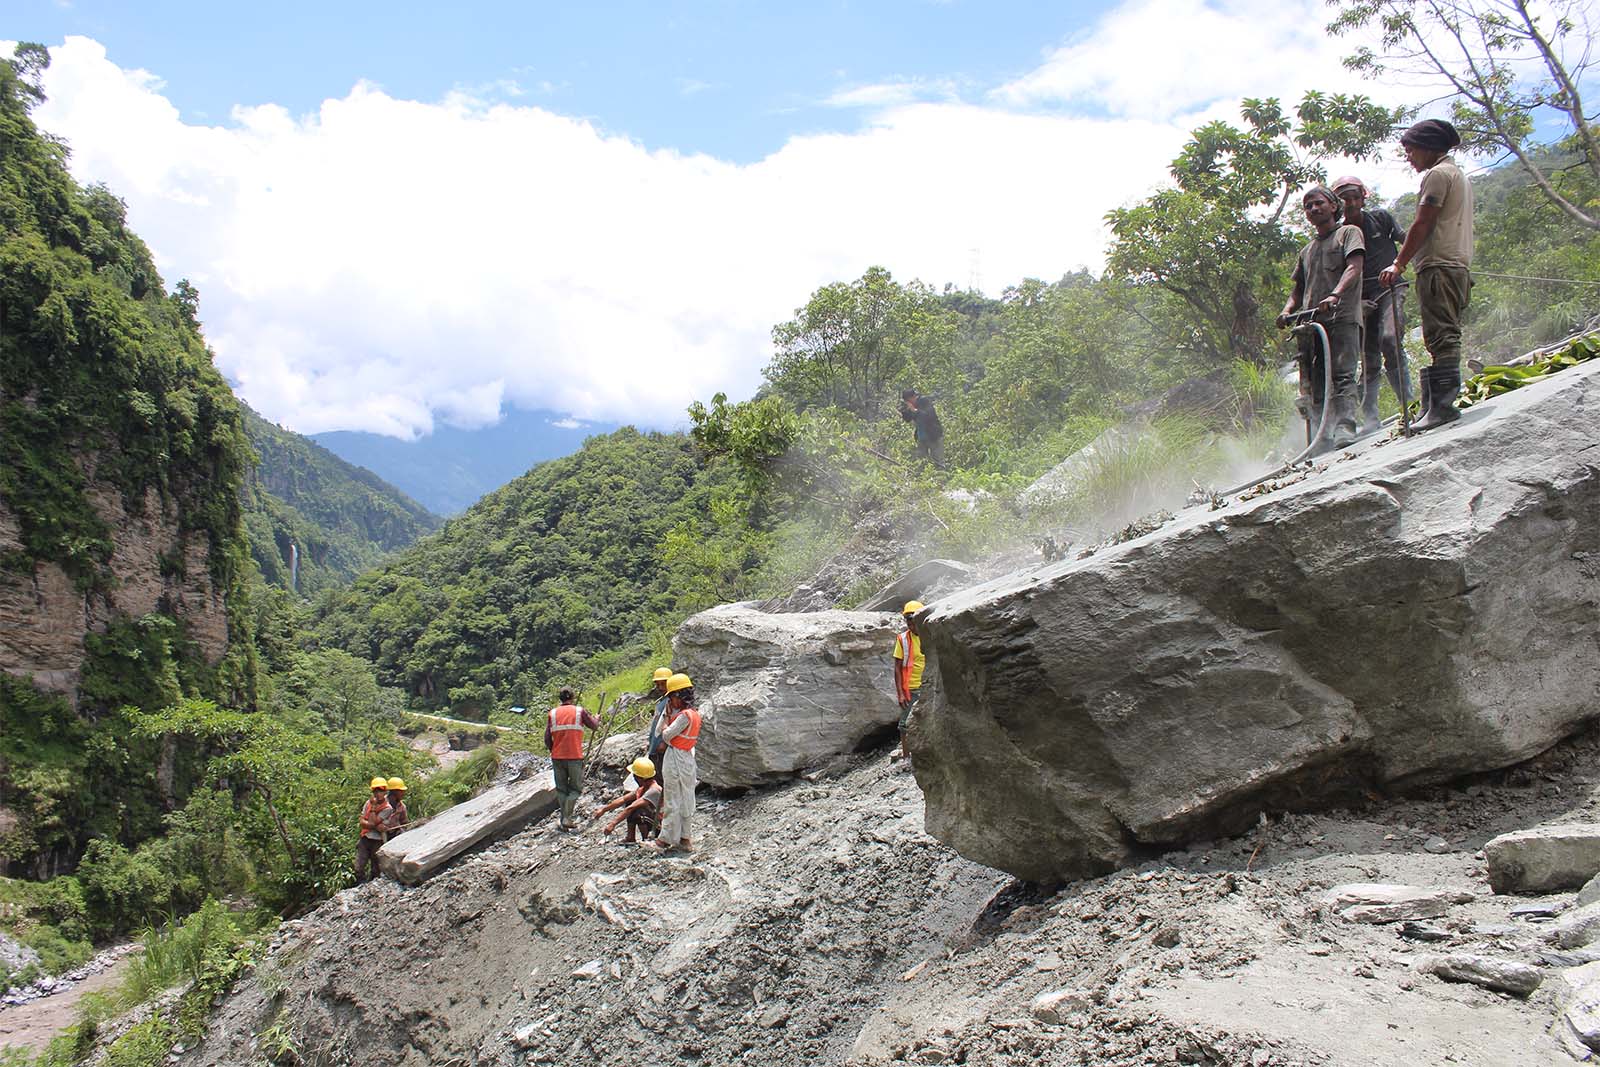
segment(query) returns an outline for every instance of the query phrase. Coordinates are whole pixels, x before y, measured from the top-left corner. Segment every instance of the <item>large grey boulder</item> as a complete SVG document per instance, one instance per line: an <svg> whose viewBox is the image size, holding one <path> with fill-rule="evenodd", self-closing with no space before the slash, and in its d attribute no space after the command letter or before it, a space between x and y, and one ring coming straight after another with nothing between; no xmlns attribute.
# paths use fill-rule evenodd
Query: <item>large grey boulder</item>
<svg viewBox="0 0 1600 1067"><path fill-rule="evenodd" d="M1441 781L1526 760L1600 713L1600 360L1472 408L1454 426L1337 455L1304 481L1216 510L1192 508L1150 533L1088 557L1018 572L942 599L925 615L925 644L944 693L913 718L910 742L929 832L970 858L1028 879L1074 878L1112 869L1154 849L1244 829L1266 808L1311 809L1339 801L1353 791Z"/></svg>
<svg viewBox="0 0 1600 1067"><path fill-rule="evenodd" d="M463 852L481 842L517 832L531 822L549 815L558 805L552 772L545 771L492 786L476 797L447 809L427 822L394 837L381 847L377 857L381 871L395 880L408 885L417 885Z"/></svg>
<svg viewBox="0 0 1600 1067"><path fill-rule="evenodd" d="M893 726L898 717L891 666L894 635L902 624L897 614L841 611L768 614L749 604L728 604L686 619L675 635L673 664L688 673L694 682L704 720L696 752L700 780L719 788L747 787L784 778L850 750Z"/></svg>
<svg viewBox="0 0 1600 1067"><path fill-rule="evenodd" d="M1488 879L1495 893L1548 893L1580 888L1600 872L1600 824L1569 824L1534 828L1499 835L1484 845Z"/></svg>

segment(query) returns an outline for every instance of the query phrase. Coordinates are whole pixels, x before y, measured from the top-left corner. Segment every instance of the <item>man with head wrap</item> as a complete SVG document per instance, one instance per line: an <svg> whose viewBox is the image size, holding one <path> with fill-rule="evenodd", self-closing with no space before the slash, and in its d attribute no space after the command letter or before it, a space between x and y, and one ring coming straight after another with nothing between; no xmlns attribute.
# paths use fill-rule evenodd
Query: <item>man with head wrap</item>
<svg viewBox="0 0 1600 1067"><path fill-rule="evenodd" d="M1404 380L1399 357L1404 328L1403 319L1404 282L1384 288L1378 280L1383 269L1393 262L1406 234L1389 211L1380 207L1366 208L1368 189L1357 176L1338 177L1330 187L1343 203L1345 223L1362 228L1365 242L1362 288L1363 344L1361 366L1361 432L1374 432L1380 424L1379 405L1381 383L1385 373L1396 396L1403 404L1411 399L1410 381Z"/></svg>
<svg viewBox="0 0 1600 1067"><path fill-rule="evenodd" d="M1447 424L1461 417L1454 405L1461 386L1461 325L1470 298L1474 199L1472 186L1448 152L1462 143L1458 132L1448 121L1429 119L1413 124L1400 139L1408 162L1423 175L1417 215L1393 264L1381 271L1380 284L1393 287L1413 260L1417 266L1416 290L1425 345L1432 357L1432 365L1421 370L1423 413L1411 429L1421 431Z"/></svg>
<svg viewBox="0 0 1600 1067"><path fill-rule="evenodd" d="M1301 306L1314 308L1328 338L1329 352L1324 353L1313 331L1298 332L1300 393L1299 407L1311 426L1319 426L1324 403L1332 405L1331 444L1325 435L1313 442L1313 455L1348 446L1356 440L1356 370L1360 354L1361 292L1365 240L1361 228L1341 223L1342 206L1336 195L1321 185L1308 189L1301 200L1304 212L1316 235L1301 253L1294 270L1292 292L1277 321L1281 329ZM1331 357L1332 397L1324 395L1326 384L1322 360Z"/></svg>

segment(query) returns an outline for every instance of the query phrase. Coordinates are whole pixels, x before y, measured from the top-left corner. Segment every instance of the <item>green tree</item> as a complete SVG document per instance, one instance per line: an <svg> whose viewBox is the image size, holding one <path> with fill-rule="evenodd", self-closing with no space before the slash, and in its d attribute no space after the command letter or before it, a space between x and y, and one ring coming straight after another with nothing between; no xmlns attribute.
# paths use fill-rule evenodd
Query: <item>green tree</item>
<svg viewBox="0 0 1600 1067"><path fill-rule="evenodd" d="M830 284L816 291L794 318L773 328L776 353L763 374L775 392L800 410L819 405L839 406L866 418L875 418L885 409L884 398L898 378L910 368L927 363L933 351L946 346L953 329L953 316L944 311L937 295L919 281L902 286L883 267L871 267L855 282Z"/></svg>
<svg viewBox="0 0 1600 1067"><path fill-rule="evenodd" d="M1580 92L1596 62L1592 5L1572 0L1550 0L1534 5L1525 0L1329 0L1340 12L1329 28L1334 34L1376 28L1380 33L1380 50L1363 45L1345 60L1347 66L1373 77L1418 76L1449 88L1453 118L1467 150L1510 155L1542 194L1570 219L1589 229L1600 230L1600 214L1563 169L1550 166L1550 156L1542 157L1534 134L1553 117L1568 130L1565 146L1578 154L1591 182L1600 182L1600 136L1585 110Z"/></svg>
<svg viewBox="0 0 1600 1067"><path fill-rule="evenodd" d="M1175 342L1218 364L1236 360L1257 363L1266 358L1274 292L1283 288L1286 263L1297 241L1283 220L1296 192L1325 176L1323 161L1331 156L1367 157L1390 132L1398 112L1374 105L1366 97L1306 93L1291 119L1276 99L1243 101L1241 127L1217 120L1197 129L1170 167L1176 188L1161 190L1135 206L1113 210L1106 216L1114 237L1108 260L1108 274L1140 288L1157 290L1176 304L1166 308L1165 324Z"/></svg>

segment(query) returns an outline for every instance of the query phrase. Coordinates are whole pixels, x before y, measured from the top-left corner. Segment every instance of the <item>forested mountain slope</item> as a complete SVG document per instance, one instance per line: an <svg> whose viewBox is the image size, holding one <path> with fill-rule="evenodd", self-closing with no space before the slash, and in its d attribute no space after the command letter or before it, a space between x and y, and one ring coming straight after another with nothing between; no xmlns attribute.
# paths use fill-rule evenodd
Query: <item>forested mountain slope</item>
<svg viewBox="0 0 1600 1067"><path fill-rule="evenodd" d="M43 873L70 861L92 837L135 839L152 834L194 773L183 747L134 736L122 714L126 705L158 709L189 695L251 703L256 697L256 662L247 613L236 611L250 567L240 523L240 491L250 457L240 411L198 332L196 293L183 282L168 294L145 244L126 228L124 204L104 187L80 188L67 173L65 147L38 132L29 115L44 59L42 48L0 65L0 866Z"/></svg>
<svg viewBox="0 0 1600 1067"><path fill-rule="evenodd" d="M706 468L688 437L625 429L590 439L578 453L542 464L489 496L385 566L322 601L316 639L372 660L385 684L400 685L424 704L446 703L468 714L501 703L529 703L559 679L568 679L595 653L611 650L642 655L651 631L676 621L677 594L669 581L661 544L675 528L692 526L710 506L718 476Z"/></svg>
<svg viewBox="0 0 1600 1067"><path fill-rule="evenodd" d="M308 595L353 577L377 564L385 554L407 546L438 528L443 520L367 469L350 464L312 440L272 424L242 403L245 429L258 463L246 481L244 522L253 557L267 581Z"/></svg>

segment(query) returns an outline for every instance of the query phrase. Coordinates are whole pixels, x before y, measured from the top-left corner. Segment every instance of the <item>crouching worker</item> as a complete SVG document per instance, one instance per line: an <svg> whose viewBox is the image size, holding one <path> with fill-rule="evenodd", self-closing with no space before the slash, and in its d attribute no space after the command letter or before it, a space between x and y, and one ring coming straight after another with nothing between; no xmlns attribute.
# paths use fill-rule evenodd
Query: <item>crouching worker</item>
<svg viewBox="0 0 1600 1067"><path fill-rule="evenodd" d="M403 798L407 787L400 777L390 777L387 781L388 789L389 811L384 820L384 827L387 837L391 839L409 828L409 814Z"/></svg>
<svg viewBox="0 0 1600 1067"><path fill-rule="evenodd" d="M1299 329L1296 333L1299 351L1299 407L1312 430L1323 424L1323 405L1332 405L1323 436L1311 442L1313 455L1348 446L1356 441L1357 369L1361 357L1362 289L1365 246L1362 228L1342 223L1343 206L1331 191L1319 185L1307 190L1302 199L1303 212L1317 234L1302 251L1294 269L1292 293L1276 322L1283 329L1300 308L1312 309L1327 334L1329 353L1324 353L1315 329ZM1327 372L1323 360L1331 355L1331 396L1324 395L1328 390Z"/></svg>
<svg viewBox="0 0 1600 1067"><path fill-rule="evenodd" d="M665 778L670 793L665 795L665 811L659 839L647 846L663 852L678 849L687 852L692 851L691 824L698 778L695 747L701 727L701 718L690 677L678 672L665 685L668 696L667 723L660 734L665 743Z"/></svg>
<svg viewBox="0 0 1600 1067"><path fill-rule="evenodd" d="M609 834L625 821L627 828L626 844L652 840L659 835L663 794L661 785L656 779L656 768L650 758L640 757L633 762L630 769L638 788L626 791L619 797L597 810L594 817L596 821L609 812L621 808L616 817L603 828L604 833Z"/></svg>
<svg viewBox="0 0 1600 1067"><path fill-rule="evenodd" d="M359 818L359 836L354 865L355 878L358 884L368 881L378 875L377 852L385 842L385 825L390 813L388 797L388 780L382 777L374 777L370 783L371 796L363 805Z"/></svg>

